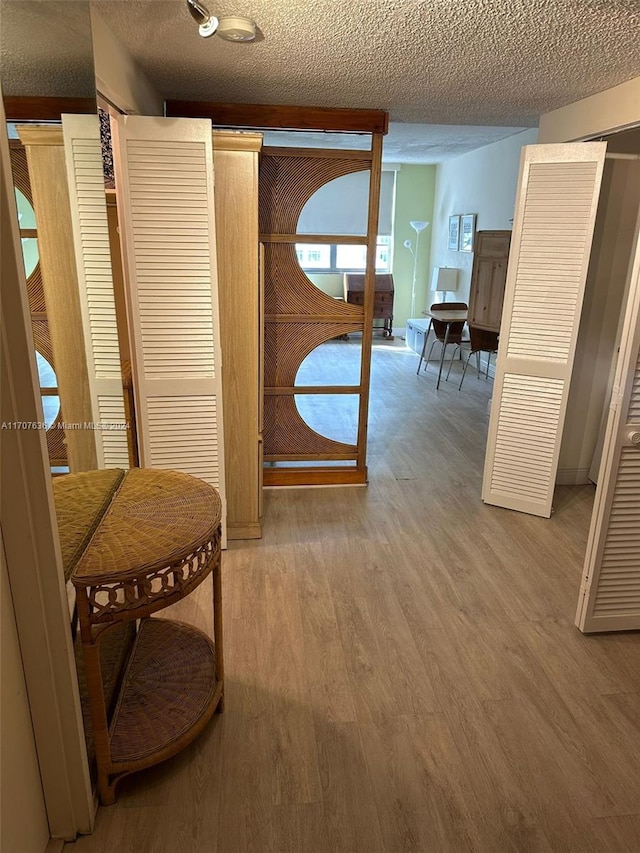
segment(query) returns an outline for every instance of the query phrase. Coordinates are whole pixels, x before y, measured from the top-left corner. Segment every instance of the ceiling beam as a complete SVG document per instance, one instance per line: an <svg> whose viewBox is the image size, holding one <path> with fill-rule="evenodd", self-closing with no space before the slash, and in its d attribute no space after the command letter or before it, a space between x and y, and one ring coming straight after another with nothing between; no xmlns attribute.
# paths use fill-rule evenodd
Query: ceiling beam
<svg viewBox="0 0 640 853"><path fill-rule="evenodd" d="M167 117L209 118L215 126L267 129L341 132L350 133L379 133L386 134L388 130L388 113L381 110L345 109L280 105L224 104L209 102L167 100L165 104L165 113Z"/></svg>
<svg viewBox="0 0 640 853"><path fill-rule="evenodd" d="M97 111L96 98L79 98L24 96L5 96L4 101L7 121L15 122L28 121L59 121L62 113L83 114L95 114Z"/></svg>

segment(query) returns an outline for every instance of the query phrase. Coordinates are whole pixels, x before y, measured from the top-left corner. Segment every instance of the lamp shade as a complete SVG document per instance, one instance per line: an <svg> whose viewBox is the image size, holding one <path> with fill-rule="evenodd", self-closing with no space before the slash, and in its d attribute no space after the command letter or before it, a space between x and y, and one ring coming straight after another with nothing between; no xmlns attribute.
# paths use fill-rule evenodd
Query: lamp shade
<svg viewBox="0 0 640 853"><path fill-rule="evenodd" d="M446 268L436 267L433 271L431 286L431 290L444 292L457 290L458 268Z"/></svg>

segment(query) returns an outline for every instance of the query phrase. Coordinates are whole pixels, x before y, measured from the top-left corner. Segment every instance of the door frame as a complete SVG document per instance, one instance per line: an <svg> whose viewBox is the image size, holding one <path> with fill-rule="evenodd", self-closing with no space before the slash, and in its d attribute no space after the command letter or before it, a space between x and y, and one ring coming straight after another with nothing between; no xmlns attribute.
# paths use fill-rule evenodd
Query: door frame
<svg viewBox="0 0 640 853"><path fill-rule="evenodd" d="M44 429L2 429L2 501L0 518L9 578L50 833L53 838L72 840L80 833L90 833L94 826L95 808L90 781L64 578ZM0 215L2 254L2 321L1 328L3 421L39 424L43 419L20 242L4 109L0 93Z"/></svg>

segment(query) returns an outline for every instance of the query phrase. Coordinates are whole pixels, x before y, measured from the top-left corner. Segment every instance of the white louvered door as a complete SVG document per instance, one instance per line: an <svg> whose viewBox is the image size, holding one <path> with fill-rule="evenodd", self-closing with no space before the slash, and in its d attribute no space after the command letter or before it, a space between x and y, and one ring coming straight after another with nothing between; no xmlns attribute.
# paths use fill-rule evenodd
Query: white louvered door
<svg viewBox="0 0 640 853"><path fill-rule="evenodd" d="M98 116L94 115L62 115L66 167L70 198L82 319L98 465L107 468L129 468L129 460L123 390L110 253L104 178Z"/></svg>
<svg viewBox="0 0 640 853"><path fill-rule="evenodd" d="M124 116L118 120L114 146L121 236L128 269L128 300L140 457L142 466L177 470L199 477L218 489L223 503L223 532L226 524L220 341L214 212L212 134L209 120Z"/></svg>
<svg viewBox="0 0 640 853"><path fill-rule="evenodd" d="M640 629L640 240L639 236L633 270L604 444L603 458L589 536L576 622L579 628L585 632Z"/></svg>
<svg viewBox="0 0 640 853"><path fill-rule="evenodd" d="M550 517L562 434L606 148L606 143L578 143L558 145L527 146L523 150L508 270L484 473L482 498L487 503L542 516Z"/></svg>

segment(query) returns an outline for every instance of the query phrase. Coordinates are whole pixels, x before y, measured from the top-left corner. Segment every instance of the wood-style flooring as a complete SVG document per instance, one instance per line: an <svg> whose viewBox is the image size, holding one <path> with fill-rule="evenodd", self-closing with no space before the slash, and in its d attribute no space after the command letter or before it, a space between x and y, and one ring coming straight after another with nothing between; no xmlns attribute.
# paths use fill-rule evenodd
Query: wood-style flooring
<svg viewBox="0 0 640 853"><path fill-rule="evenodd" d="M479 495L491 382L478 379L470 368L461 393L453 381L435 391L435 368L417 378L417 357L397 341L376 345L373 366L368 487L269 491L265 496L264 539L232 543L224 558L226 709L188 749L168 762L122 781L116 806L99 809L95 833L65 848L65 853L392 853L489 853L539 851L550 853L630 853L640 850L640 634L581 635L573 624L593 493L591 486L558 488L553 518L546 520L483 505ZM209 608L208 590L202 589L182 609L201 622Z"/></svg>

